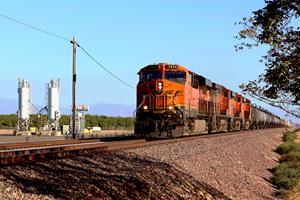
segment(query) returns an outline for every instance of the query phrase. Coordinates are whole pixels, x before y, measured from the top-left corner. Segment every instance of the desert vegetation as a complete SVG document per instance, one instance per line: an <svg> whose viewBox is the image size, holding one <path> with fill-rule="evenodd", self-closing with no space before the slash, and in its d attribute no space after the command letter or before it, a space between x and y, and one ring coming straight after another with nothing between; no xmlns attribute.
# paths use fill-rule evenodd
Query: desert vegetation
<svg viewBox="0 0 300 200"><path fill-rule="evenodd" d="M277 190L277 195L282 196L284 196L288 191L292 189L298 184L300 176L300 143L295 142L296 136L296 131L292 131L294 132L285 132L283 136L284 143L283 143L276 148L276 152L281 155L280 159L280 163L272 169L273 176L271 178L271 182L275 185L277 186L278 192Z"/></svg>

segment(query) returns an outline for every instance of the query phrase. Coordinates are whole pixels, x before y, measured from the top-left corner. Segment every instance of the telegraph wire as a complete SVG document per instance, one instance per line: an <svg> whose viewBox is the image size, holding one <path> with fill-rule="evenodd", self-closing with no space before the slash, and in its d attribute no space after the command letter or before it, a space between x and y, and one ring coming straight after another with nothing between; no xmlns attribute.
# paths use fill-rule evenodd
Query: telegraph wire
<svg viewBox="0 0 300 200"><path fill-rule="evenodd" d="M0 13L0 16L14 22L22 25L34 30L41 32L45 34L47 34L51 36L56 37L56 38L68 41L69 41L71 40L63 36L47 31L40 28L38 28L34 26L30 25L18 20L7 16Z"/></svg>
<svg viewBox="0 0 300 200"><path fill-rule="evenodd" d="M135 90L135 87L132 86L128 83L119 78L119 77L110 71L98 61L89 53L80 45L77 42L77 46L91 59L104 70L116 79L121 82L125 85Z"/></svg>
<svg viewBox="0 0 300 200"><path fill-rule="evenodd" d="M72 43L72 40L71 40L66 37L53 33L37 27L31 25L23 22L11 17L5 15L0 13L0 17L2 17L13 22L27 27L28 28L38 31L53 37L63 40L68 41ZM98 65L109 74L116 79L127 86L133 89L135 89L135 87L131 86L131 85L124 81L116 75L110 71L96 59L81 46L76 41L77 46L81 49L82 49L84 53Z"/></svg>
<svg viewBox="0 0 300 200"><path fill-rule="evenodd" d="M60 39L68 41L72 41L71 40L63 36L50 32L34 26L28 24L18 20L11 17L9 17L0 13L0 17L2 17L6 19L19 24L25 26L29 28L49 35L57 38Z"/></svg>

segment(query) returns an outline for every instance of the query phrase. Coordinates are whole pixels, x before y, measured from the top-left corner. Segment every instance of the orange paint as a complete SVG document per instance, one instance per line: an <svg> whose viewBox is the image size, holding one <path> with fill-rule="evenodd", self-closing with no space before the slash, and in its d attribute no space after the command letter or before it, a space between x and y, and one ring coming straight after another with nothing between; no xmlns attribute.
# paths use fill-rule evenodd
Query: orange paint
<svg viewBox="0 0 300 200"><path fill-rule="evenodd" d="M189 115L193 112L199 115L222 115L230 117L238 117L249 116L250 110L250 100L243 102L244 97L239 94L233 93L228 89L223 86L213 83L203 77L192 72L180 65L160 63L161 64L149 65L141 69L138 74L140 75L140 80L137 87L137 106L140 111L162 113L168 110L169 107L179 107L184 108L185 112ZM180 72L185 73L185 83L179 83L166 78L165 72L173 73ZM145 105L149 108L146 110L142 109ZM155 78L151 78L152 75Z"/></svg>

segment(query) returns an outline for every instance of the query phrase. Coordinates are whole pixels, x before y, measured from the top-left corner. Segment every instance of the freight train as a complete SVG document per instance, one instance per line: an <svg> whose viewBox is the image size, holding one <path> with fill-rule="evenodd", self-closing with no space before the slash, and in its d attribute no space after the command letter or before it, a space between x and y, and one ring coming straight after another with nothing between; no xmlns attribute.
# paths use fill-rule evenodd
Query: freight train
<svg viewBox="0 0 300 200"><path fill-rule="evenodd" d="M139 80L137 87L137 102L135 126L135 134L142 137L149 138L170 138L208 133L235 131L253 129L258 129L284 126L286 122L273 114L254 105L252 105L250 100L235 92L200 75L195 73L180 65L174 64L161 63L146 66L138 72Z"/></svg>

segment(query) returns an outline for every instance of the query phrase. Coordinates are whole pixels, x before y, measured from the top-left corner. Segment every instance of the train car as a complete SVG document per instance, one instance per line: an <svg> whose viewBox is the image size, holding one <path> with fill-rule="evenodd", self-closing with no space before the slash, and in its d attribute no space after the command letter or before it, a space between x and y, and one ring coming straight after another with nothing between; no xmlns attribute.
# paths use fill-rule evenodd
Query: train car
<svg viewBox="0 0 300 200"><path fill-rule="evenodd" d="M252 105L251 108L251 117L252 121L251 126L252 129L259 129L264 127L266 122L268 118L266 114L263 110L259 108L254 105ZM271 120L270 118L269 120Z"/></svg>
<svg viewBox="0 0 300 200"><path fill-rule="evenodd" d="M250 100L237 93L232 91L227 88L189 70L181 65L164 63L145 66L138 72L139 78L139 82L137 86L137 104L135 126L135 134L147 138L167 138L208 133L234 131L251 129L257 129L284 126L285 121L265 110L256 106L252 106Z"/></svg>
<svg viewBox="0 0 300 200"><path fill-rule="evenodd" d="M202 76L192 72L181 65L161 63L146 66L139 71L139 82L137 86L137 105L135 127L135 134L145 137L163 138L174 137L179 137L185 135L191 135L207 133L233 131L249 129L251 124L251 101L243 96L232 91L223 86L213 82Z"/></svg>

